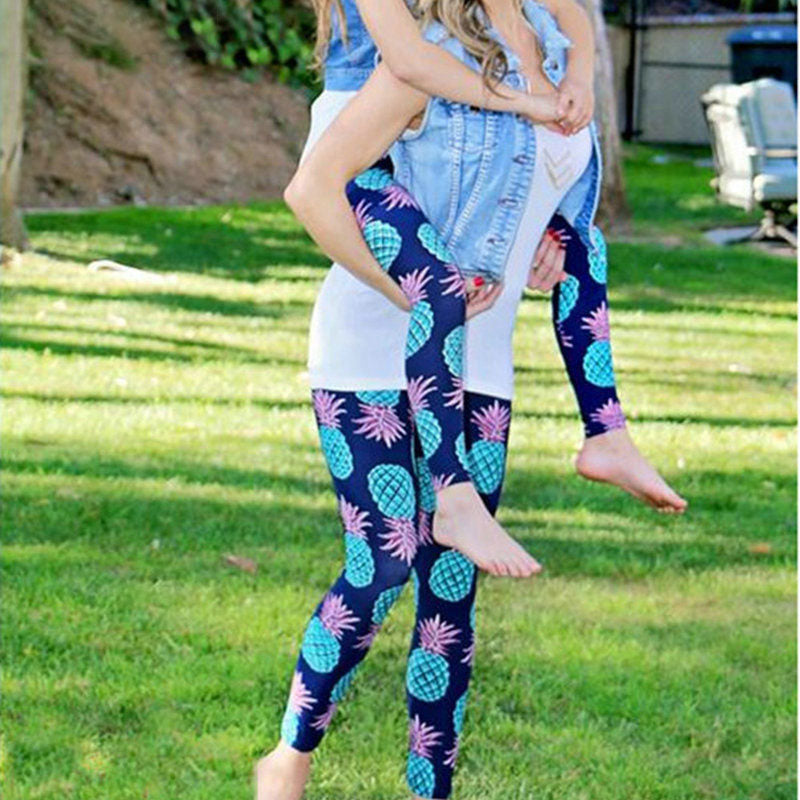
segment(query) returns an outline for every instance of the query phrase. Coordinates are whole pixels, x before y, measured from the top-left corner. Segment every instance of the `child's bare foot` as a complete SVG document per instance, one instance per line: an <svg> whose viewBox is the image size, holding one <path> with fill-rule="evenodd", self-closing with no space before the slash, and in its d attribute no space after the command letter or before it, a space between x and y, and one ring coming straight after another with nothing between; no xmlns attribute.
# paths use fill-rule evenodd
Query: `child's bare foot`
<svg viewBox="0 0 800 800"><path fill-rule="evenodd" d="M620 428L586 439L576 461L576 470L582 476L591 480L609 483L620 488L664 513L684 513L689 503L674 491L640 452L632 440L626 428Z"/></svg>
<svg viewBox="0 0 800 800"><path fill-rule="evenodd" d="M256 800L301 800L310 772L311 754L298 751L281 741L275 749L265 757L259 760L255 769L256 791Z"/></svg>
<svg viewBox="0 0 800 800"><path fill-rule="evenodd" d="M433 537L440 545L457 550L469 558L480 568L494 575L513 577L530 577L542 571L541 565L517 542L503 529L489 513L471 482L464 482L445 487L437 493L437 509L434 517Z"/></svg>

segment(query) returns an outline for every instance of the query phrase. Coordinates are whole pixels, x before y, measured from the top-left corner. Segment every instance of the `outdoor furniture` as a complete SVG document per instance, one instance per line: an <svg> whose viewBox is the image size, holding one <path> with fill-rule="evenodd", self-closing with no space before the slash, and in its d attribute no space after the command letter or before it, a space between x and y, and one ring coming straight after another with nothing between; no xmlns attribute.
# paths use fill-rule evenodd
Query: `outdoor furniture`
<svg viewBox="0 0 800 800"><path fill-rule="evenodd" d="M759 229L745 239L782 239L797 247L796 227L797 177L797 109L791 85L771 78L764 78L744 84L716 84L700 97L709 131L716 172L712 184L720 201L749 211L759 206L765 211Z"/></svg>

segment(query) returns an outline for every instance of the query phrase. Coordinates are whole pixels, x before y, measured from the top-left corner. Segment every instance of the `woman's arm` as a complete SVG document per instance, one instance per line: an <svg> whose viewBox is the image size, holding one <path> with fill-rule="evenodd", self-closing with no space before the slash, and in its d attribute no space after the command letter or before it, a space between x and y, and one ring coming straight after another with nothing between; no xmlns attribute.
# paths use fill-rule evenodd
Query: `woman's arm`
<svg viewBox="0 0 800 800"><path fill-rule="evenodd" d="M349 270L354 276L381 292L400 308L408 310L410 306L399 286L381 267L367 246L345 193L347 182L373 164L401 134L410 120L424 108L428 97L393 76L386 66L380 64L369 80L329 127L299 167L284 193L284 198L299 220L326 255Z"/></svg>
<svg viewBox="0 0 800 800"><path fill-rule="evenodd" d="M560 108L566 114L561 124L567 133L576 133L591 121L594 111L594 34L592 24L587 13L576 0L541 0L556 19L560 27L573 44L568 53L566 73L559 87L559 96L566 101L566 108Z"/></svg>
<svg viewBox="0 0 800 800"><path fill-rule="evenodd" d="M491 110L513 112L533 118L537 112L529 94L505 87L498 88L499 95L487 88L480 74L472 70L448 52L424 39L415 20L403 0L357 0L358 9L367 28L379 50L383 61L397 79L430 96L438 96L453 101Z"/></svg>

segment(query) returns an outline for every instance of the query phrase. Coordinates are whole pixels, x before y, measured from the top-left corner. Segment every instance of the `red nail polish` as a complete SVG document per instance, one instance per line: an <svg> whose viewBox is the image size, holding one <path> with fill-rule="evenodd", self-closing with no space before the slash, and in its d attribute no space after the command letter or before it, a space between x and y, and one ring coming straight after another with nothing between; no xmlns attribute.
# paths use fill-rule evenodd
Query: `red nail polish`
<svg viewBox="0 0 800 800"><path fill-rule="evenodd" d="M484 285L485 283L484 279L479 276L474 278L474 284L476 287L480 287Z"/></svg>

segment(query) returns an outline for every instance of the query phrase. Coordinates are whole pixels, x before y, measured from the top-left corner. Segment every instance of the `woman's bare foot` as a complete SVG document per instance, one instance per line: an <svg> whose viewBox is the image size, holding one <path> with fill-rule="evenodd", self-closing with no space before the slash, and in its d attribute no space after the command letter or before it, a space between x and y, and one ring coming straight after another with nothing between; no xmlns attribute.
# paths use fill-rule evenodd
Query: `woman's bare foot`
<svg viewBox="0 0 800 800"><path fill-rule="evenodd" d="M256 800L301 800L310 772L311 754L298 751L281 741L275 749L265 757L259 760L255 769L256 791Z"/></svg>
<svg viewBox="0 0 800 800"><path fill-rule="evenodd" d="M530 577L542 571L542 566L517 542L503 529L489 513L471 482L463 482L445 487L437 492L437 509L434 517L433 539L441 545L457 550L469 558L480 568L494 575L512 577Z"/></svg>
<svg viewBox="0 0 800 800"><path fill-rule="evenodd" d="M688 502L674 491L640 452L632 440L626 428L620 428L586 439L576 461L576 471L587 479L615 485L663 513L683 513L688 506Z"/></svg>

